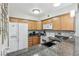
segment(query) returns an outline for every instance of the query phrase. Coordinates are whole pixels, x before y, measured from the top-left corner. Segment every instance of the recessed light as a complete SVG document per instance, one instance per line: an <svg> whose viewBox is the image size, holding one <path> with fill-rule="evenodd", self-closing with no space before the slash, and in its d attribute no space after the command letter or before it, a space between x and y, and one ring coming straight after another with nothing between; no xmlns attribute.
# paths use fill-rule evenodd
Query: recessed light
<svg viewBox="0 0 79 59"><path fill-rule="evenodd" d="M60 6L62 4L60 3L54 3L53 6L56 7Z"/></svg>
<svg viewBox="0 0 79 59"><path fill-rule="evenodd" d="M34 9L31 11L35 14L39 14L40 12L40 10L38 9Z"/></svg>

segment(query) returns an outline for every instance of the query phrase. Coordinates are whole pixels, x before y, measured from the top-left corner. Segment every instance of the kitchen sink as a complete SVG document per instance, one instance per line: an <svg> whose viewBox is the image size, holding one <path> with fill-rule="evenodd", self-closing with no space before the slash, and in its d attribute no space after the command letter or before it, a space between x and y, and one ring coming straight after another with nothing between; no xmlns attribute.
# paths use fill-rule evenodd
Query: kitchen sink
<svg viewBox="0 0 79 59"><path fill-rule="evenodd" d="M50 47L54 45L56 45L56 43L48 42L41 44L45 46L47 47Z"/></svg>

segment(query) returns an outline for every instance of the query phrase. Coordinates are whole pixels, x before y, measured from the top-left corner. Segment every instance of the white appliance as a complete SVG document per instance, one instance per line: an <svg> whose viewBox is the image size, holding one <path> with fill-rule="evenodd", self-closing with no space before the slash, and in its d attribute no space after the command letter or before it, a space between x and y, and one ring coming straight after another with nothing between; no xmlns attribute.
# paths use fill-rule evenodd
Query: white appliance
<svg viewBox="0 0 79 59"><path fill-rule="evenodd" d="M23 49L28 47L28 25L25 23L9 23L9 48L7 52L7 53L12 52Z"/></svg>
<svg viewBox="0 0 79 59"><path fill-rule="evenodd" d="M28 48L28 25L25 23L19 23L19 50L26 48Z"/></svg>
<svg viewBox="0 0 79 59"><path fill-rule="evenodd" d="M18 30L18 24L16 23L9 23L9 48L7 52L11 52L19 50L18 49L18 33L19 35Z"/></svg>

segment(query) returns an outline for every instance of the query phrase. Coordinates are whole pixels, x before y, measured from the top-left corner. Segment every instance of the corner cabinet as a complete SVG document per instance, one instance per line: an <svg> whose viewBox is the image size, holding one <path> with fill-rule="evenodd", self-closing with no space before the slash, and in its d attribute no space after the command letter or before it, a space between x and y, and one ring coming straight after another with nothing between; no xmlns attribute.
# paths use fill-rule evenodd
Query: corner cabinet
<svg viewBox="0 0 79 59"><path fill-rule="evenodd" d="M53 30L61 30L61 21L60 17L57 17L53 18L52 25L53 23Z"/></svg>
<svg viewBox="0 0 79 59"><path fill-rule="evenodd" d="M46 29L52 29L53 25L52 27L52 20L50 19L48 20L43 20L42 23L44 31Z"/></svg>

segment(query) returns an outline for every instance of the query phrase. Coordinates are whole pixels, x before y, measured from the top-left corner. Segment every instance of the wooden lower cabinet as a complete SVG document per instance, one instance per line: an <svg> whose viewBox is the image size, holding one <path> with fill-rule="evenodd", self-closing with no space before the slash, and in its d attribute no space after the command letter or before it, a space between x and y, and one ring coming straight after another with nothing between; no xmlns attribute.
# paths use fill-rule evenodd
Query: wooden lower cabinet
<svg viewBox="0 0 79 59"><path fill-rule="evenodd" d="M30 36L28 42L28 47L30 47L40 44L40 37L37 35L33 35L35 36Z"/></svg>
<svg viewBox="0 0 79 59"><path fill-rule="evenodd" d="M32 37L33 36L29 37L28 42L28 47L32 47Z"/></svg>

